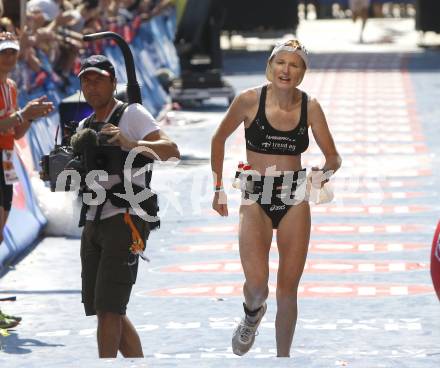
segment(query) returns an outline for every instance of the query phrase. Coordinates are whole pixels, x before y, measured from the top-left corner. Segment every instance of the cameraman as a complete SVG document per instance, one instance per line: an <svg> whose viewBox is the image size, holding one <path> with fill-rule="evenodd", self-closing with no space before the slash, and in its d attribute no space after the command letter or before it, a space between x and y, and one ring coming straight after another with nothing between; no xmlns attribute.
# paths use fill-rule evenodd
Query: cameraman
<svg viewBox="0 0 440 368"><path fill-rule="evenodd" d="M22 110L18 109L17 100L18 91L15 82L8 78L9 73L16 67L20 49L19 42L14 34L7 32L2 32L0 35L0 158L1 162L0 167L0 245L3 239L3 229L8 217L12 202L13 194L13 183L17 181L17 177L13 167L12 159L12 155L14 147L14 140L22 138L30 126L32 120L47 116L53 109L53 103L46 101L45 95L39 98L28 102Z"/></svg>
<svg viewBox="0 0 440 368"><path fill-rule="evenodd" d="M110 202L106 201L100 211L99 222L95 218L98 206L89 206L81 241L82 285L82 300L87 316L97 314L98 319L97 334L99 356L103 358L108 357L116 357L119 350L124 357L144 357L139 337L134 327L126 315L126 310L132 287L136 280L138 261L132 261L133 255L129 248L132 241L132 230L123 219L126 209L113 206ZM150 152L142 152L147 158L164 160L181 157L176 144L159 128L151 114L141 104L131 104L124 110L117 126L110 124L105 124L99 133L109 136L108 143L119 146L125 152L137 147L147 147ZM106 57L101 55L93 55L84 60L78 75L84 97L94 111L95 114L79 123L78 132L82 130L87 121L108 122L122 103L114 97L116 82L114 67ZM149 223L139 217L130 209L131 220L145 242L150 230ZM119 175L108 175L108 181L96 181L99 185L108 190L120 181ZM145 186L145 178L141 178L144 174L139 177L134 177L132 183Z"/></svg>

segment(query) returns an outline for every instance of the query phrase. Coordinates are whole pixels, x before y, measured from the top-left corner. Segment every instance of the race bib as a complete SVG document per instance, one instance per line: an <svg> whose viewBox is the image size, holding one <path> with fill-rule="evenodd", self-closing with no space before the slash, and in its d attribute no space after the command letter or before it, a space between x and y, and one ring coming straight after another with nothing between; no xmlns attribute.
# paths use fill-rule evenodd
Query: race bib
<svg viewBox="0 0 440 368"><path fill-rule="evenodd" d="M8 185L11 185L18 181L17 173L16 172L14 168L13 161L13 150L3 150L2 153L2 162L4 174L5 183Z"/></svg>

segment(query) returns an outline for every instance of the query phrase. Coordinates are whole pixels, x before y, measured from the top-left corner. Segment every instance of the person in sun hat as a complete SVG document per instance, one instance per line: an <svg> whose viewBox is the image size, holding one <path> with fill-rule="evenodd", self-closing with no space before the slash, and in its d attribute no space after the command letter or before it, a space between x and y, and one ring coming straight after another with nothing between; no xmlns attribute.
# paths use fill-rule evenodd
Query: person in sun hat
<svg viewBox="0 0 440 368"><path fill-rule="evenodd" d="M14 141L23 137L34 119L45 116L50 113L53 109L52 103L47 101L45 96L33 100L27 103L25 107L20 109L17 103L18 91L15 82L8 77L16 66L20 49L20 46L16 35L8 32L1 32L0 35L0 246L2 246L3 236L3 230L8 218L10 210L12 206L13 192L13 184L18 180L14 168L12 158L14 147ZM12 328L19 324L22 318L3 313L0 309L0 329L5 329Z"/></svg>
<svg viewBox="0 0 440 368"><path fill-rule="evenodd" d="M57 3L51 0L30 0L26 5L27 14L28 13L34 14L39 12L46 22L50 22L54 20L60 13L60 9Z"/></svg>
<svg viewBox="0 0 440 368"><path fill-rule="evenodd" d="M310 128L326 161L321 169L311 168L318 176L315 181L320 188L341 165L341 159L336 148L323 111L318 101L298 88L310 66L307 50L297 39L282 42L275 46L267 61L265 74L269 83L243 91L234 100L212 138L211 153L211 163L214 180L214 195L212 208L222 216L228 216L227 198L222 184L225 141L242 123L244 128L247 161L253 170L242 174L241 187L243 197L239 217L239 250L245 281L243 288L245 316L234 331L232 338L232 349L235 354L242 355L248 352L253 345L258 327L267 309L269 270L269 254L274 229L277 229L276 238L279 256L276 293L277 309L275 326L276 330L277 357L289 357L297 318L297 301L298 285L305 265L311 229L310 207L305 194L306 174L301 162L301 155L308 148L309 142L308 132Z"/></svg>

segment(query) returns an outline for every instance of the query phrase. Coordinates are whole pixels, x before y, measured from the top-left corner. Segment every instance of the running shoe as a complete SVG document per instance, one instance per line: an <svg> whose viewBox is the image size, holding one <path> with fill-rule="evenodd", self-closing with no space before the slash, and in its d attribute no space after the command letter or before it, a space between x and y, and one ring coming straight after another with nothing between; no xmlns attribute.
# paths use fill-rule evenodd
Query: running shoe
<svg viewBox="0 0 440 368"><path fill-rule="evenodd" d="M9 329L17 326L19 323L18 321L11 319L0 317L0 329Z"/></svg>
<svg viewBox="0 0 440 368"><path fill-rule="evenodd" d="M0 312L0 319L3 318L15 320L15 321L19 322L23 319L20 317L6 314L1 311Z"/></svg>
<svg viewBox="0 0 440 368"><path fill-rule="evenodd" d="M256 322L252 323L247 320L246 316L242 319L233 334L232 341L232 349L234 354L241 356L247 353L251 348L254 342L258 327L267 309L267 305L265 302L260 308L257 314L258 318L257 318Z"/></svg>

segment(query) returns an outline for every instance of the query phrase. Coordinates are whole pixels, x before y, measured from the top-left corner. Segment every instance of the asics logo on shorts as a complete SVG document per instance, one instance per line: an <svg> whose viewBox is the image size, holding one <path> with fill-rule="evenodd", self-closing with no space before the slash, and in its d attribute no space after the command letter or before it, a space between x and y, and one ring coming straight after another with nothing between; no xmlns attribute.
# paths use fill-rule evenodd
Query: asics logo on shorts
<svg viewBox="0 0 440 368"><path fill-rule="evenodd" d="M285 209L286 207L286 205L272 205L270 208L271 213L273 211L280 211Z"/></svg>

